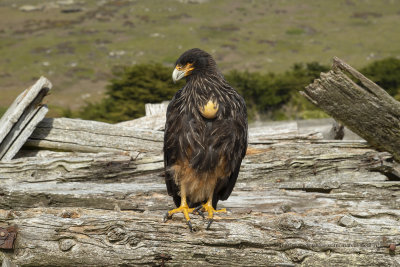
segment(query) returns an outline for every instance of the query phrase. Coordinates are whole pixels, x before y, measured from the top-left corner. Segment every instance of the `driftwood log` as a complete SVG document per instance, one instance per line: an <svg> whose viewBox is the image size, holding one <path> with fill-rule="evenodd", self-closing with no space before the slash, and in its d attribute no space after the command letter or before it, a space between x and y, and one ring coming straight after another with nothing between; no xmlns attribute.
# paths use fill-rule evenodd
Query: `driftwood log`
<svg viewBox="0 0 400 267"><path fill-rule="evenodd" d="M118 123L118 125L123 126L140 128L156 130L164 130L166 119L166 113L169 102L170 101L166 101L158 104L151 104L149 103L145 105L145 116L140 118L129 121Z"/></svg>
<svg viewBox="0 0 400 267"><path fill-rule="evenodd" d="M334 118L348 127L354 132L366 140L375 147L392 153L397 160L400 161L400 103L393 98L384 90L361 74L356 70L338 58L334 58L332 70L327 73L322 73L321 77L305 88L305 91L301 93L313 103L325 111Z"/></svg>
<svg viewBox="0 0 400 267"><path fill-rule="evenodd" d="M218 206L228 208L228 213L218 216L210 231L204 230L205 222L198 216L192 215L195 233L189 232L181 216L177 215L170 222L162 223L162 215L173 206L172 198L167 196L163 178L163 164L161 155L141 154L134 158L126 153L94 153L35 151L24 151L19 158L0 164L0 226L15 225L19 228L14 251L0 251L0 258L22 266L106 266L157 265L174 266L178 265L285 266L395 266L400 264L400 257L396 251L400 238L400 169L389 153L375 151L363 141L328 141L312 138L298 138L251 145L242 167L238 182L230 198Z"/></svg>
<svg viewBox="0 0 400 267"><path fill-rule="evenodd" d="M24 146L45 149L68 151L93 152L128 152L136 155L139 153L158 153L162 150L163 138L163 132L144 129L139 129L110 124L101 122L76 119L60 118L46 118L38 124L35 130Z"/></svg>
<svg viewBox="0 0 400 267"><path fill-rule="evenodd" d="M13 158L18 152L35 129L36 125L42 120L48 111L47 106L40 104L53 85L45 77L41 77L34 85L24 91L19 95L1 118L0 121L0 160L8 160Z"/></svg>
<svg viewBox="0 0 400 267"><path fill-rule="evenodd" d="M162 149L163 141L163 132L135 127L122 126L121 124L116 125L100 122L76 119L60 118L46 118L38 124L35 130L25 144L26 147L64 151L87 152L123 152L131 154L135 157L139 154L160 154ZM252 128L249 134L249 141L251 144L274 143L283 140L319 139L323 137L320 133L311 130L300 132L296 121L283 124L277 124L261 127ZM147 127L146 123L143 127Z"/></svg>

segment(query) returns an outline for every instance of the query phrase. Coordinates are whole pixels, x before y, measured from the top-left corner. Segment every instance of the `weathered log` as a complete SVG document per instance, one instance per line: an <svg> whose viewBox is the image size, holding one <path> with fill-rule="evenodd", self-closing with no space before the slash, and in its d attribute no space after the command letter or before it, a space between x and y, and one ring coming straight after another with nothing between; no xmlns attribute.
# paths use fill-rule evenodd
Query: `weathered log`
<svg viewBox="0 0 400 267"><path fill-rule="evenodd" d="M348 127L354 132L366 140L375 147L392 153L397 160L400 161L400 103L393 98L384 90L347 64L341 60L335 57L332 70L327 73L322 73L320 78L315 80L314 83L307 86L302 94L334 118ZM357 80L358 84L351 79Z"/></svg>
<svg viewBox="0 0 400 267"><path fill-rule="evenodd" d="M390 244L397 244L400 239L400 183L399 166L389 153L374 151L363 141L350 141L297 140L256 145L252 145L243 163L238 182L230 198L218 206L228 208L229 212L218 216L210 231L205 231L205 222L199 216L191 215L196 232L190 234L181 216L175 216L172 221L161 223L164 212L173 207L172 199L166 193L163 175L162 154L151 156L142 153L135 158L125 154L101 153L89 153L27 152L24 157L0 164L0 224L17 225L19 230L14 252L0 251L0 260L6 255L13 263L31 266L85 266L146 265L211 265L244 265L321 266L334 265L395 266L400 262L400 256L388 248Z"/></svg>
<svg viewBox="0 0 400 267"><path fill-rule="evenodd" d="M166 119L166 112L169 102L165 100L165 102L154 104L149 103L145 105L145 116L137 119L132 120L119 123L117 125L123 126L143 129L160 130L164 130Z"/></svg>
<svg viewBox="0 0 400 267"><path fill-rule="evenodd" d="M343 140L345 133L344 129L344 125L336 121L334 121L332 125L332 127L328 134L328 138L332 140Z"/></svg>
<svg viewBox="0 0 400 267"><path fill-rule="evenodd" d="M165 101L161 103L152 104L154 103L149 103L145 104L145 116L161 115L165 115L166 113L169 102L170 101Z"/></svg>
<svg viewBox="0 0 400 267"><path fill-rule="evenodd" d="M165 195L165 185L163 181L163 160L161 155L149 157L140 155L135 159L123 154L101 153L63 153L42 151L35 157L24 157L0 164L0 179L2 186L0 190L0 208L26 208L39 206L62 207L80 207L110 209L118 208L124 210L128 209L145 210L166 210L165 204L169 198ZM250 154L246 156L234 194L228 202L221 202L228 207L251 206L253 210L266 211L265 205L271 200L262 198L256 204L252 198L235 198L235 194L245 196L247 191L279 189L327 193L338 190L342 184L355 183L384 183L400 181L399 166L391 162L390 154L377 152L362 143L347 142L327 143L321 141L316 143L297 142L293 143L254 146L249 149ZM148 198L148 192L158 193L162 200L155 202ZM350 194L358 189L346 188L346 194ZM272 205L268 211L273 212L276 207ZM303 148L306 143L308 148Z"/></svg>
<svg viewBox="0 0 400 267"><path fill-rule="evenodd" d="M44 117L48 110L46 106L42 106L41 103L43 99L51 88L51 83L45 77L41 77L34 85L24 91L20 94L2 117L0 121L0 160L5 160L12 159L22 146L33 131L35 127Z"/></svg>
<svg viewBox="0 0 400 267"><path fill-rule="evenodd" d="M93 121L87 121L78 119L58 118L47 118L38 124L35 130L25 144L26 147L66 151L89 152L125 152L134 155L141 153L161 154L163 139L163 132L159 131L124 126ZM283 140L287 140L310 139L314 140L321 139L322 135L318 132L312 131L299 132L296 121L283 124L273 124L263 127L251 128L249 135L249 144L266 144L279 142Z"/></svg>
<svg viewBox="0 0 400 267"><path fill-rule="evenodd" d="M195 233L190 233L180 217L166 223L161 223L161 213L147 213L131 211L122 212L86 209L73 209L37 208L15 212L0 210L1 219L21 227L14 254L6 253L12 261L23 266L135 266L139 265L152 266L162 265L169 266L214 266L218 265L245 266L397 266L400 259L397 254L389 252L388 246L400 238L396 217L400 216L398 211L388 212L384 210L365 213L344 212L337 214L326 214L322 211L310 210L306 216L292 212L277 214L268 214L253 212L229 213L214 224L211 231L206 231L200 226ZM203 220L193 217L194 223L203 225Z"/></svg>
<svg viewBox="0 0 400 267"><path fill-rule="evenodd" d="M26 114L30 114L25 119L21 120L16 124L17 130L12 132L8 135L0 146L0 157L2 161L9 160L13 158L20 150L36 128L37 124L41 122L47 113L48 109L47 105L39 105L35 107L33 112L28 113Z"/></svg>
<svg viewBox="0 0 400 267"><path fill-rule="evenodd" d="M249 130L249 138L248 142L251 144L266 144L279 142L285 140L287 141L292 140L297 140L306 139L315 140L322 139L322 134L318 132L314 131L305 131L300 134L297 122L292 121L281 123L282 122L273 123L269 123L268 126L256 127L251 127Z"/></svg>
<svg viewBox="0 0 400 267"><path fill-rule="evenodd" d="M47 118L37 125L37 127L28 140L25 145L29 147L37 147L47 149L53 149L66 151L99 152L103 151L108 152L122 152L145 153L160 153L162 149L163 133L159 131L146 130L142 129L135 129L106 123L76 119L60 118Z"/></svg>
<svg viewBox="0 0 400 267"><path fill-rule="evenodd" d="M158 114L154 115L151 115L128 121L121 122L116 125L123 126L133 128L141 129L160 130L164 130L165 126L166 118L166 114Z"/></svg>

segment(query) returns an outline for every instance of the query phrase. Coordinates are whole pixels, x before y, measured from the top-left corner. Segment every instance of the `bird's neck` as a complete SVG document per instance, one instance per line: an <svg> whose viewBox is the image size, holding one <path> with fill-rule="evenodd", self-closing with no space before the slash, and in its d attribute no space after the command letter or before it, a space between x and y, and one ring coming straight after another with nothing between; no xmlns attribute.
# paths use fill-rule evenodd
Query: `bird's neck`
<svg viewBox="0 0 400 267"><path fill-rule="evenodd" d="M208 72L202 72L187 76L186 79L186 83L187 87L199 88L202 87L207 88L211 88L215 87L215 89L225 87L223 86L226 82L223 76L220 72L216 71L210 71Z"/></svg>
<svg viewBox="0 0 400 267"><path fill-rule="evenodd" d="M186 78L186 84L183 89L182 94L182 100L189 103L195 103L195 106L202 106L208 103L210 100L215 101L218 99L224 98L229 93L227 92L231 87L227 83L221 73L216 72L212 72L205 75L191 75Z"/></svg>

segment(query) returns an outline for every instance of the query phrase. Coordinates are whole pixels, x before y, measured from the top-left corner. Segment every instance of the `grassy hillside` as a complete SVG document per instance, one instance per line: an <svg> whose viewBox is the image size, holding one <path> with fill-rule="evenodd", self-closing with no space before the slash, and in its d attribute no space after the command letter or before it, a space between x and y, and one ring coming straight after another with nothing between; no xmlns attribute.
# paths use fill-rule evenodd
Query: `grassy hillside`
<svg viewBox="0 0 400 267"><path fill-rule="evenodd" d="M201 4L185 3L194 1L160 0L136 1L111 0L93 1L71 1L1 0L0 5L0 106L7 106L23 88L43 74L53 82L53 92L48 100L50 105L77 108L85 102L101 99L113 66L149 62L157 62L170 66L185 49L199 47L211 52L224 72L232 69L283 72L296 62L318 62L328 65L334 55L339 56L355 67L362 67L373 60L391 56L400 57L400 37L397 33L400 25L400 0L346 0L328 1L324 0L236 1L225 0L207 1ZM22 11L28 4L39 10L27 12Z"/></svg>

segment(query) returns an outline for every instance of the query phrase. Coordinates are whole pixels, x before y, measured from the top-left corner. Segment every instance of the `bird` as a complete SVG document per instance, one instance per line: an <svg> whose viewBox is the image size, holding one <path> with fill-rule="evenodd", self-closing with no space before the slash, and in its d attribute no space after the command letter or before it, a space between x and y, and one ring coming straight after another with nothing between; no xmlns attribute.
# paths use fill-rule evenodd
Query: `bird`
<svg viewBox="0 0 400 267"><path fill-rule="evenodd" d="M226 212L226 209L217 209L217 202L228 199L234 187L237 180L242 160L246 154L248 134L247 110L244 98L225 80L212 56L208 53L198 48L186 50L177 60L171 77L175 83L184 77L187 83L174 95L167 108L163 149L164 157L165 179L168 194L172 197L177 208L168 211L164 217L164 222L172 218L173 214L182 213L191 232L193 229L189 214L199 214L205 219L204 212L208 213L206 230L210 229L215 213Z"/></svg>

